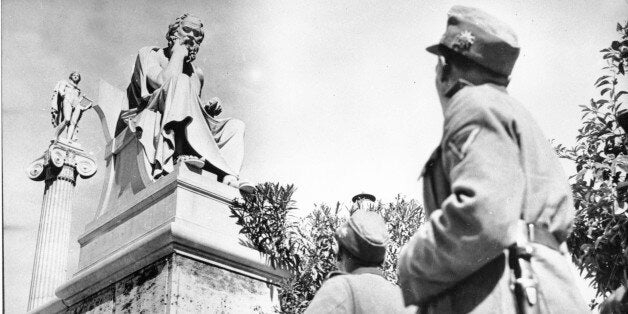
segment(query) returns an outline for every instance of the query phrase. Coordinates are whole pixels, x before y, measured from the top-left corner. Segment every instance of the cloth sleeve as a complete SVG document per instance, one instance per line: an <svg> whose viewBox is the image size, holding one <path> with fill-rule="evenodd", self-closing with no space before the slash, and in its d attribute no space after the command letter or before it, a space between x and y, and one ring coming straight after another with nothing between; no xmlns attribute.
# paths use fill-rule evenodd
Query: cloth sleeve
<svg viewBox="0 0 628 314"><path fill-rule="evenodd" d="M420 228L403 249L399 261L399 283L402 288L406 304L421 304L454 285L500 254L515 241L517 222L520 216L523 199L525 182L520 162L518 145L501 123L489 116L482 114L452 131L450 137L444 141L442 160L445 172L449 174L451 193L442 203L440 208L432 212L427 222Z"/></svg>
<svg viewBox="0 0 628 314"><path fill-rule="evenodd" d="M149 50L139 54L143 55L142 56L142 60L141 65L143 69L146 76L146 83L152 90L157 89L161 87L161 86L158 82L157 78L163 69L160 65L156 54L153 50Z"/></svg>
<svg viewBox="0 0 628 314"><path fill-rule="evenodd" d="M131 81L127 90L127 95L129 102L129 109L140 107L150 96L154 88L148 84L147 70L151 68L155 69L155 66L159 66L158 62L155 58L151 58L150 53L157 47L144 47L139 50L135 63Z"/></svg>

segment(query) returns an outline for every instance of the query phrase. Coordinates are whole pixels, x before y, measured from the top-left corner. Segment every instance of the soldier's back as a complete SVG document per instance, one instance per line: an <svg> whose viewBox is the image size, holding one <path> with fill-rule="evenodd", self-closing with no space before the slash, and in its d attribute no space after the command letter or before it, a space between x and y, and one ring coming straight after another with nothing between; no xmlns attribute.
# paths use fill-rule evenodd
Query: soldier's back
<svg viewBox="0 0 628 314"><path fill-rule="evenodd" d="M502 88L489 84L466 87L452 98L452 104L445 116L445 133L455 133L460 127L470 123L478 124L486 128L501 129L497 132L506 133L519 148L520 163L525 177L525 186L522 210L526 222L547 230L555 237L557 243L563 243L570 232L575 210L573 204L567 178L548 140L528 110ZM429 313L514 313L514 300L510 288L509 271L505 254L490 262L433 302ZM570 270L569 257L564 247L557 249L538 243L531 243L535 250L532 259L532 267L538 280L539 300L543 312L554 313L584 313L588 311L576 283L576 278Z"/></svg>
<svg viewBox="0 0 628 314"><path fill-rule="evenodd" d="M417 311L415 307L405 308L400 288L379 275L370 273L364 273L360 274L354 274L338 275L327 279L308 308L306 313L413 313Z"/></svg>
<svg viewBox="0 0 628 314"><path fill-rule="evenodd" d="M338 278L346 281L347 285L349 285L354 294L354 299L355 313L409 313L414 312L410 309L405 308L400 288L382 277L374 274L362 274L358 275L338 276Z"/></svg>

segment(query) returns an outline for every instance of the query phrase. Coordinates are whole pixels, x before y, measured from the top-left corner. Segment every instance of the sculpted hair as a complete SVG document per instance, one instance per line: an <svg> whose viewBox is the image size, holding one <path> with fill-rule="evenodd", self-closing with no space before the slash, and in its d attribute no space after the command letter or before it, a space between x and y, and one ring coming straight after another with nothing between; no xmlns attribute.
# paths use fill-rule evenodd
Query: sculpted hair
<svg viewBox="0 0 628 314"><path fill-rule="evenodd" d="M76 74L78 77L78 81L77 79L76 83L79 83L81 79L81 76L79 72L77 71L73 71L73 73L72 71L68 77L72 82L72 76Z"/></svg>

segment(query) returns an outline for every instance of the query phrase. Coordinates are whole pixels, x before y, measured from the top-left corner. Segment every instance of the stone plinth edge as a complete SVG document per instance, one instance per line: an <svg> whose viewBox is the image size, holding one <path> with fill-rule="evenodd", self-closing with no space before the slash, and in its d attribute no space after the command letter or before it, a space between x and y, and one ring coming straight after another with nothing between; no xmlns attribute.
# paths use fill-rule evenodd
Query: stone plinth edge
<svg viewBox="0 0 628 314"><path fill-rule="evenodd" d="M68 307L64 304L62 300L58 298L55 298L30 311L29 314L42 314L59 313L65 311Z"/></svg>

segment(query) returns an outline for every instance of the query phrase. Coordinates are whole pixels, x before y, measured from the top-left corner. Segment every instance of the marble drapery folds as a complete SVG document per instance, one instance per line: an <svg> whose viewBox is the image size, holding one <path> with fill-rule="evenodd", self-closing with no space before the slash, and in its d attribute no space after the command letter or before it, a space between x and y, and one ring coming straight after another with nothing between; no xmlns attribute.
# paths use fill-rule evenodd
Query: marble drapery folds
<svg viewBox="0 0 628 314"><path fill-rule="evenodd" d="M211 116L204 110L200 97L202 86L202 73L195 66L190 74L181 73L172 77L156 90L147 82L146 71L151 67L158 66L163 68L158 61L163 55L163 51L155 47L143 47L139 52L136 61L131 83L127 91L130 109L136 109L138 113L128 124L136 134L145 154L145 158L152 166L152 175L154 179L173 171L177 155L191 155L205 159L205 167L220 175L231 175L238 176L243 160L244 125L242 121L233 118L219 119Z"/></svg>

